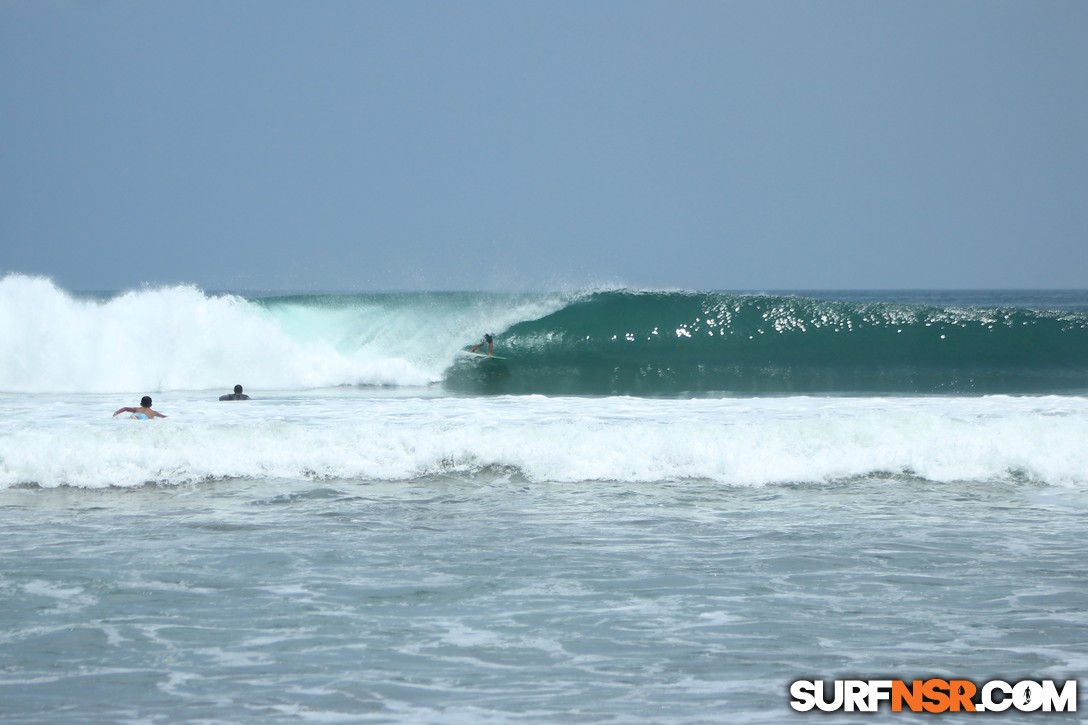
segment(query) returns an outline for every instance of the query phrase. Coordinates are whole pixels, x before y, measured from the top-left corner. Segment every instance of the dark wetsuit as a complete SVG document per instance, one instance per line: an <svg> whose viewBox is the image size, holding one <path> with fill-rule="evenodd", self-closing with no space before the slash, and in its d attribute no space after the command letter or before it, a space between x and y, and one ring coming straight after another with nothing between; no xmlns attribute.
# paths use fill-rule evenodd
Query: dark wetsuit
<svg viewBox="0 0 1088 725"><path fill-rule="evenodd" d="M250 400L249 396L245 394L233 394L226 394L219 397L219 401L246 400Z"/></svg>

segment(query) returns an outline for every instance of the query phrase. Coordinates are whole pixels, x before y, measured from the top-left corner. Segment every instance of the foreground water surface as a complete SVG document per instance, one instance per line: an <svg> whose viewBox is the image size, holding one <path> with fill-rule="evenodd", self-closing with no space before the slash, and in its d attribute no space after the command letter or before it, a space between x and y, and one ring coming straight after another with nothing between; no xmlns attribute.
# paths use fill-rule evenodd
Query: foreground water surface
<svg viewBox="0 0 1088 725"><path fill-rule="evenodd" d="M11 722L309 721L326 722L772 722L805 717L788 709L788 683L794 679L841 676L1071 678L1084 670L1088 639L1087 488L1077 473L1079 449L1052 436L1060 429L1080 435L1086 402L1078 398L804 399L669 401L496 398L286 398L217 408L194 397L175 400L168 420L82 420L75 413L105 406L105 398L54 403L63 414L16 433L22 456L48 458L48 443L62 433L82 442L84 469L63 453L38 465L51 476L85 477L83 486L10 482L0 492L4 540L0 596L0 717ZM263 437L282 447L281 473L329 460L333 470L278 477L202 475L218 455L262 459L275 450ZM1012 427L1020 443L957 457L950 452ZM639 475L646 448L692 476ZM395 480L359 475L382 450ZM342 432L353 407L385 426ZM937 462L925 478L906 469L927 458ZM384 436L388 444L352 454L362 440ZM796 456L782 443L753 451L753 441L790 440ZM126 456L141 462L146 482L122 463ZM904 470L856 469L868 460ZM716 447L688 432L696 429L721 440ZM228 442L207 452L212 433ZM608 441L594 463L589 447ZM624 452L635 461L624 481Z"/></svg>

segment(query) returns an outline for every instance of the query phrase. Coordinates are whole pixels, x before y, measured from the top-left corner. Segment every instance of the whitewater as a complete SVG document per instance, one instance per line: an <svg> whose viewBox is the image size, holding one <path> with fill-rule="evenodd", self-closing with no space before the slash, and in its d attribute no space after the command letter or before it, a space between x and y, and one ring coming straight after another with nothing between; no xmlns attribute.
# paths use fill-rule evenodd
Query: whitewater
<svg viewBox="0 0 1088 725"><path fill-rule="evenodd" d="M807 719L788 706L792 680L840 677L1074 679L1088 666L1088 445L1088 294L1081 292L742 293L605 289L541 293L253 294L174 286L99 292L65 291L49 279L13 274L0 279L0 462L0 719L5 722L768 723ZM145 396L168 418L141 422L113 412ZM498 360L464 354L486 333L494 333ZM244 385L251 401L219 402L236 383ZM927 722L936 716L895 713L896 722ZM1005 713L1005 722L1035 721L1039 714ZM854 722L858 715L823 715L821 722ZM1046 715L1048 721L1081 722L1069 713Z"/></svg>
<svg viewBox="0 0 1088 725"><path fill-rule="evenodd" d="M235 294L208 294L192 286L141 289L118 293L71 295L44 279L12 274L0 281L0 328L7 341L0 360L0 392L107 392L215 389L242 379L251 389L307 389L343 385L424 386L438 381L457 353L488 330L502 329L519 320L542 315L561 305L564 297L450 294L285 297L251 300Z"/></svg>
<svg viewBox="0 0 1088 725"><path fill-rule="evenodd" d="M228 406L204 396L173 394L155 399L156 409L169 415L152 427L109 414L125 400L99 395L0 396L6 424L0 443L0 486L136 487L148 484L177 485L234 478L276 478L314 480L409 481L436 475L524 482L578 482L706 480L732 486L843 480L877 474L912 476L940 482L1021 480L1057 486L1079 486L1088 482L1088 402L1085 398L995 396L951 401L937 398L807 398L658 400L498 395L491 399L361 394L349 390L316 393L270 393L246 406Z"/></svg>

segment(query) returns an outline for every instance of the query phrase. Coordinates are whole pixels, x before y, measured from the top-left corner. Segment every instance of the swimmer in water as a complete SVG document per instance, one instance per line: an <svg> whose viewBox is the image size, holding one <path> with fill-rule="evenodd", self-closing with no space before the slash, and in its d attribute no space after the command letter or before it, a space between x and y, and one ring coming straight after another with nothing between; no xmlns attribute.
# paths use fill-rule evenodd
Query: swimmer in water
<svg viewBox="0 0 1088 725"><path fill-rule="evenodd" d="M117 410L113 415L114 417L122 413L130 413L130 419L145 420L156 418L165 418L166 416L152 409L152 398L149 396L145 396L141 399L139 407L123 407Z"/></svg>
<svg viewBox="0 0 1088 725"><path fill-rule="evenodd" d="M233 394L226 394L218 397L220 401L243 400L250 400L249 396L243 393L243 388L240 384L234 386Z"/></svg>

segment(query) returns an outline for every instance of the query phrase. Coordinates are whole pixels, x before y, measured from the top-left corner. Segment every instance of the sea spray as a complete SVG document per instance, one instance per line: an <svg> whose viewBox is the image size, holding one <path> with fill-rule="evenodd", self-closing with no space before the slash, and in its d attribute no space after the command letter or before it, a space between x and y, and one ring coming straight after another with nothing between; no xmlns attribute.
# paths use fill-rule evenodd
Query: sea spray
<svg viewBox="0 0 1088 725"><path fill-rule="evenodd" d="M425 386L439 383L460 350L486 333L551 312L567 302L569 295L490 295L439 293L246 298L235 294L209 294L191 286L149 288L108 295L72 295L45 278L10 275L0 280L0 334L6 342L0 350L0 392L136 392L229 388L240 382L248 389L305 389L344 385L375 386Z"/></svg>
<svg viewBox="0 0 1088 725"><path fill-rule="evenodd" d="M45 279L11 275L0 280L0 392L137 392L226 389L240 382L250 389L310 389L343 386L432 387L458 394L634 395L647 397L788 394L1078 394L1088 391L1088 311L1082 307L1042 309L1000 304L1000 292L973 305L830 299L791 295L614 290L548 294L410 293L260 297L207 293L191 286L150 288L100 296L71 295ZM496 352L503 360L470 359L460 353L488 332L496 334Z"/></svg>

